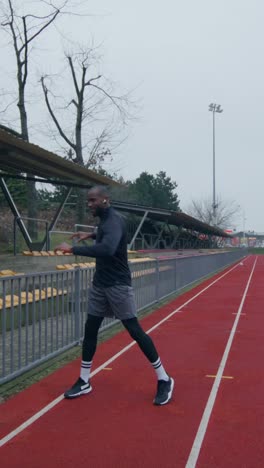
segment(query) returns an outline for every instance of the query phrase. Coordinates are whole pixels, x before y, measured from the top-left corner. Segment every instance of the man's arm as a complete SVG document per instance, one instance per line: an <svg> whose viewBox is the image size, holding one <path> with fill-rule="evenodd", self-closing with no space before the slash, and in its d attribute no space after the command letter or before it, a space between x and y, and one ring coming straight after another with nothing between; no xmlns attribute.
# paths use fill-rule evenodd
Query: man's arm
<svg viewBox="0 0 264 468"><path fill-rule="evenodd" d="M71 239L76 238L78 239L78 242L82 241L86 239L96 239L96 233L91 233L77 232L71 236ZM66 253L73 254L72 247L67 243L64 242L57 246L56 246L54 250L55 252L60 251L64 253Z"/></svg>
<svg viewBox="0 0 264 468"><path fill-rule="evenodd" d="M96 233L94 232L91 233L83 232L80 231L75 233L69 238L73 239L77 239L77 243L78 242L88 239L92 239L95 240L96 238Z"/></svg>
<svg viewBox="0 0 264 468"><path fill-rule="evenodd" d="M117 219L106 222L103 228L103 236L102 241L92 246L74 246L71 250L74 255L78 255L92 257L98 257L111 256L115 253L122 236L122 231L121 220Z"/></svg>

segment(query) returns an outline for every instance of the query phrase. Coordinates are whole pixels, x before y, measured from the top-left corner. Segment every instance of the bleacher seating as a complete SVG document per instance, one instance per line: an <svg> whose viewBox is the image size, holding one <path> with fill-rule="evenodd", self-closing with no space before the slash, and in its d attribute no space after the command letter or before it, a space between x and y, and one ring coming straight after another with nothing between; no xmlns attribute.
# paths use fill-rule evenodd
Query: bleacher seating
<svg viewBox="0 0 264 468"><path fill-rule="evenodd" d="M18 306L19 304L23 305L29 303L37 302L43 299L50 298L67 294L67 290L58 290L55 288L48 287L46 290L35 289L34 292L30 292L22 291L20 296L13 294L6 295L5 300L5 308L10 308L13 306ZM4 303L3 299L0 298L0 310L3 309Z"/></svg>
<svg viewBox="0 0 264 468"><path fill-rule="evenodd" d="M56 253L53 251L24 251L22 252L24 256L40 256L38 257L45 256L43 257L52 256L68 256L72 254L68 253L64 253L60 251L57 251Z"/></svg>
<svg viewBox="0 0 264 468"><path fill-rule="evenodd" d="M87 262L83 263L79 263L65 264L57 265L56 268L58 270L70 270L74 269L74 268L79 266L81 268L93 267L95 266L95 262Z"/></svg>
<svg viewBox="0 0 264 468"><path fill-rule="evenodd" d="M10 277L19 275L23 275L25 273L19 273L15 271L11 270L1 270L0 273L0 278L3 277Z"/></svg>
<svg viewBox="0 0 264 468"><path fill-rule="evenodd" d="M73 254L68 253L64 253L60 251L57 251L56 253L53 251L26 251L26 250L21 253L25 256L46 256L44 257L51 256L61 256L63 255L68 256ZM136 251L128 250L128 254L137 254L138 252Z"/></svg>

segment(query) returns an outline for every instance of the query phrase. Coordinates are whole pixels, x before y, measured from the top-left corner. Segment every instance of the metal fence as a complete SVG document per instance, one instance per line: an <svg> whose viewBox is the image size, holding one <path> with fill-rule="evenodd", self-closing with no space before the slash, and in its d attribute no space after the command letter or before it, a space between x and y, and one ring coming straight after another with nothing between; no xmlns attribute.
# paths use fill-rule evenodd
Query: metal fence
<svg viewBox="0 0 264 468"><path fill-rule="evenodd" d="M88 306L88 293L94 273L94 268L76 268L71 270L36 273L0 278L0 384L12 379L24 372L79 343L82 339ZM137 308L138 312L175 292L212 273L238 260L246 254L242 249L229 252L158 261L154 260L132 263L131 268ZM102 325L101 331L114 324L115 319L105 319Z"/></svg>

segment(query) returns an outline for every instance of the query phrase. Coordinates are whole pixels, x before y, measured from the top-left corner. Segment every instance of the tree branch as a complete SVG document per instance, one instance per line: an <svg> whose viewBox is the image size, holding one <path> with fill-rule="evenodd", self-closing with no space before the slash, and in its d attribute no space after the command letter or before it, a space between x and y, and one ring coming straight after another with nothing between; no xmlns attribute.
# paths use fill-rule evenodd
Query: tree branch
<svg viewBox="0 0 264 468"><path fill-rule="evenodd" d="M17 41L17 38L14 26L14 13L12 4L11 0L8 0L10 10L11 18L10 22L5 23L1 24L4 26L9 26L11 30L14 46L15 51L17 60L17 63L19 58L19 53Z"/></svg>
<svg viewBox="0 0 264 468"><path fill-rule="evenodd" d="M101 92L107 97L109 98L114 105L119 111L121 115L123 112L123 110L116 101L117 98L112 96L108 93L102 88L101 87L94 84L90 83L90 87L91 86L97 89Z"/></svg>
<svg viewBox="0 0 264 468"><path fill-rule="evenodd" d="M54 14L50 20L46 23L34 34L29 38L28 38L27 42L22 45L20 49L21 52L25 47L27 47L29 43L33 41L37 36L41 34L41 32L47 28L51 23L53 23L60 12L59 8Z"/></svg>
<svg viewBox="0 0 264 468"><path fill-rule="evenodd" d="M74 67L72 59L72 57L68 56L67 57L70 67L73 79L74 85L76 92L76 93L79 98L80 91L78 85L78 84Z"/></svg>
<svg viewBox="0 0 264 468"><path fill-rule="evenodd" d="M48 90L44 82L44 77L41 77L41 83L45 99L46 104L49 112L61 136L71 148L73 148L75 152L76 150L76 145L70 140L68 138L62 129L51 107L48 96Z"/></svg>
<svg viewBox="0 0 264 468"><path fill-rule="evenodd" d="M78 103L74 100L76 99L72 99L71 103L70 104L72 103L73 104L77 107L75 108L78 108Z"/></svg>
<svg viewBox="0 0 264 468"><path fill-rule="evenodd" d="M91 85L92 82L101 78L103 76L101 75L96 76L98 77L93 78L92 77L89 81L85 83L85 86L87 86Z"/></svg>
<svg viewBox="0 0 264 468"><path fill-rule="evenodd" d="M24 39L25 48L24 57L24 61L20 64L24 66L24 76L22 77L22 81L23 87L25 87L28 74L28 45L27 30L26 19L24 16L22 19L23 23Z"/></svg>

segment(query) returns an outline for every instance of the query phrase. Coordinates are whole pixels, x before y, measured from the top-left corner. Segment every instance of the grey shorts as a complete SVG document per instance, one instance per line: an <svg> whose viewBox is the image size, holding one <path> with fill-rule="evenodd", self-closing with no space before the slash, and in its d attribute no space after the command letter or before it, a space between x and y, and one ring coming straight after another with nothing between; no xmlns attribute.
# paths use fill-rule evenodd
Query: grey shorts
<svg viewBox="0 0 264 468"><path fill-rule="evenodd" d="M117 285L105 288L101 287L92 286L89 292L88 314L100 317L114 317L120 320L123 320L133 318L137 316L135 300L133 289L131 286L123 285Z"/></svg>

